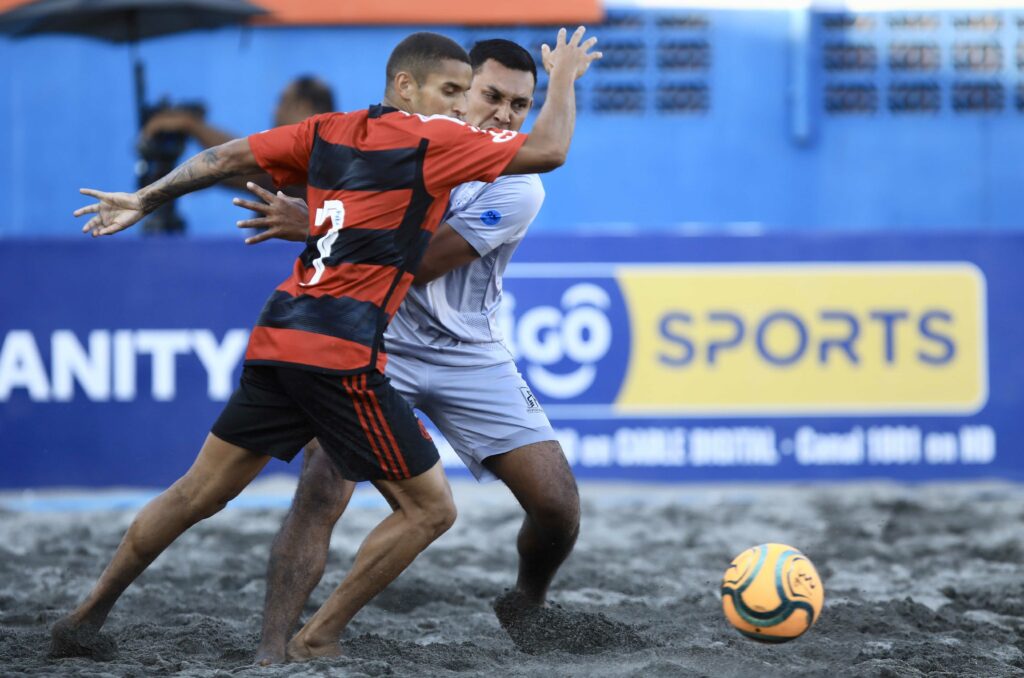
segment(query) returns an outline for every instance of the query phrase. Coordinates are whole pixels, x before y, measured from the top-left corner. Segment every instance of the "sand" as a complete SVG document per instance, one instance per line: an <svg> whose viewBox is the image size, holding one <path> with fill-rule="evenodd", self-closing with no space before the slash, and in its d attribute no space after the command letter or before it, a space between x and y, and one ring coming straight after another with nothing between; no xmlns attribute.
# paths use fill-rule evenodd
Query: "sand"
<svg viewBox="0 0 1024 678"><path fill-rule="evenodd" d="M278 478L262 484L231 508L196 527L175 543L123 597L106 627L120 645L115 660L50 659L48 628L87 593L130 521L135 509L75 511L0 511L0 675L127 676L602 676L951 676L1024 677L1024 487L997 483L904 486L874 483L797 486L582 485L583 521L579 544L553 585L552 600L565 611L606 615L608 624L576 644L577 653L558 649L529 654L516 647L497 622L490 604L514 579L520 510L503 486L453 483L460 514L457 525L418 559L406 573L356 617L344 637L345 658L257 668L250 663L257 642L267 557L292 481ZM721 575L731 558L746 547L771 540L800 547L816 565L826 585L826 605L819 622L801 638L783 645L763 645L742 637L724 622L718 591ZM361 489L334 534L327 574L305 613L311 613L350 564L359 541L387 510L371 491ZM0 505L18 505L19 495L0 495Z"/></svg>

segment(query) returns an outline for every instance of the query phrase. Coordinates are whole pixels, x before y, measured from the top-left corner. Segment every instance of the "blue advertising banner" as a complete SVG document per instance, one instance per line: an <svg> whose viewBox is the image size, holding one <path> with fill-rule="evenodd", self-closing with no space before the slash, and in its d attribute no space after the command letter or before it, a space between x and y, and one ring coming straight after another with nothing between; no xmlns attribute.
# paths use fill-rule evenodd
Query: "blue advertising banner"
<svg viewBox="0 0 1024 678"><path fill-rule="evenodd" d="M507 341L580 477L677 481L798 480L880 477L907 480L1001 477L1024 480L1022 440L1024 319L1016 308L1024 283L1024 235L797 235L754 237L535 237L526 239L506 277L502 323ZM250 248L233 241L106 239L95 241L0 241L5 283L0 296L0 487L83 485L165 485L185 471L236 382L250 327L270 290L285 278L299 246L280 242ZM442 444L446 467L459 470L459 460Z"/></svg>

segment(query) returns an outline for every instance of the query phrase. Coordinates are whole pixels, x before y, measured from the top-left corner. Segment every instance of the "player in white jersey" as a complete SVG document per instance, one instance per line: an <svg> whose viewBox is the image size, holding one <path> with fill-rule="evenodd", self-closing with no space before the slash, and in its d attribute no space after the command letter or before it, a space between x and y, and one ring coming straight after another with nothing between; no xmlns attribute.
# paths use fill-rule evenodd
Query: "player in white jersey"
<svg viewBox="0 0 1024 678"><path fill-rule="evenodd" d="M574 477L543 410L523 379L501 337L496 318L504 269L540 208L545 194L539 176L506 176L491 184L475 182L454 189L447 217L434 236L417 273L415 283L384 337L389 358L386 373L398 391L435 423L477 479L502 479L527 513L517 540L520 562L516 587L495 602L498 619L516 642L527 648L538 634L531 624L551 619L544 607L548 586L575 543L579 526L579 500ZM332 528L343 513L355 485L343 479L314 442L308 447L293 505L272 547L258 663L282 661L287 638L324 570ZM508 40L487 40L476 44L470 54L475 77L467 101L467 122L482 128L520 129L531 107L536 83L536 67L528 51ZM304 240L306 232L305 206L252 187L265 203L235 200L236 204L265 213L265 217L238 222L240 227L271 227L248 243L275 237Z"/></svg>

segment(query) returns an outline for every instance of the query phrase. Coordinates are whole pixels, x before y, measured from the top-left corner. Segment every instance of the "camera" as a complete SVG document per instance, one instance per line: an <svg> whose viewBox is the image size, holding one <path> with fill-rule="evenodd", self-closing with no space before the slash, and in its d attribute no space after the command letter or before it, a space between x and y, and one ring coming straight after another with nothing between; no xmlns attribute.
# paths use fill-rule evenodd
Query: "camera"
<svg viewBox="0 0 1024 678"><path fill-rule="evenodd" d="M139 188L146 186L166 175L176 167L187 143L187 135L182 132L160 132L148 137L140 137L137 146L138 159L136 165L136 172ZM183 233L185 229L185 220L177 213L174 200L158 208L146 218L142 225L143 232L147 234L172 234ZM168 111L181 111L195 116L201 119L205 117L205 106L195 101L172 106L166 98L154 105L148 105L143 110L142 120L143 126L156 115Z"/></svg>

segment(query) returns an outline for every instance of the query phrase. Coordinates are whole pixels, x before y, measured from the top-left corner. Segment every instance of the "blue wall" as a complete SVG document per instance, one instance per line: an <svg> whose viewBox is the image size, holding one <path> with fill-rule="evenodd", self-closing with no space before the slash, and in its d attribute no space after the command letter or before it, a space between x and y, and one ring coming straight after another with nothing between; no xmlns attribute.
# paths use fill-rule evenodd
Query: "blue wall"
<svg viewBox="0 0 1024 678"><path fill-rule="evenodd" d="M596 31L608 56L605 65L580 83L581 114L569 165L545 178L549 196L535 231L750 231L788 229L1017 229L1021 224L1014 201L1020 181L1019 157L1024 156L1016 48L1021 33L1016 12L990 12L995 24L964 24L962 14L933 13L934 23L908 23L896 15L867 15L845 23L828 14L778 12L616 12ZM70 212L84 202L75 192L80 185L125 191L133 187L134 127L129 48L74 37L40 37L0 44L0 180L6 208L0 212L0 236L58 236L78 233ZM244 134L266 128L280 88L299 73L319 73L339 91L343 108L356 109L380 99L383 65L391 48L412 27L228 29L146 41L138 50L148 67L150 100L168 94L174 101L203 100L211 122ZM181 201L191 233L206 236L231 233L238 211L230 205L231 192L217 189ZM995 112L955 111L952 102L957 84L987 83L1001 87L1003 101ZM874 111L836 114L825 110L828 90L852 84L873 91ZM912 113L893 111L892 88L906 83L934 87L938 110ZM940 58L934 71L908 71L890 62L890 48L906 43L932 45ZM533 48L554 31L534 28L482 29L451 28L443 31L467 44L480 37L508 36ZM957 67L957 46L997 45L997 69ZM690 93L689 110L659 111L660 98L671 85ZM868 61L835 66L836 47L861 47Z"/></svg>

